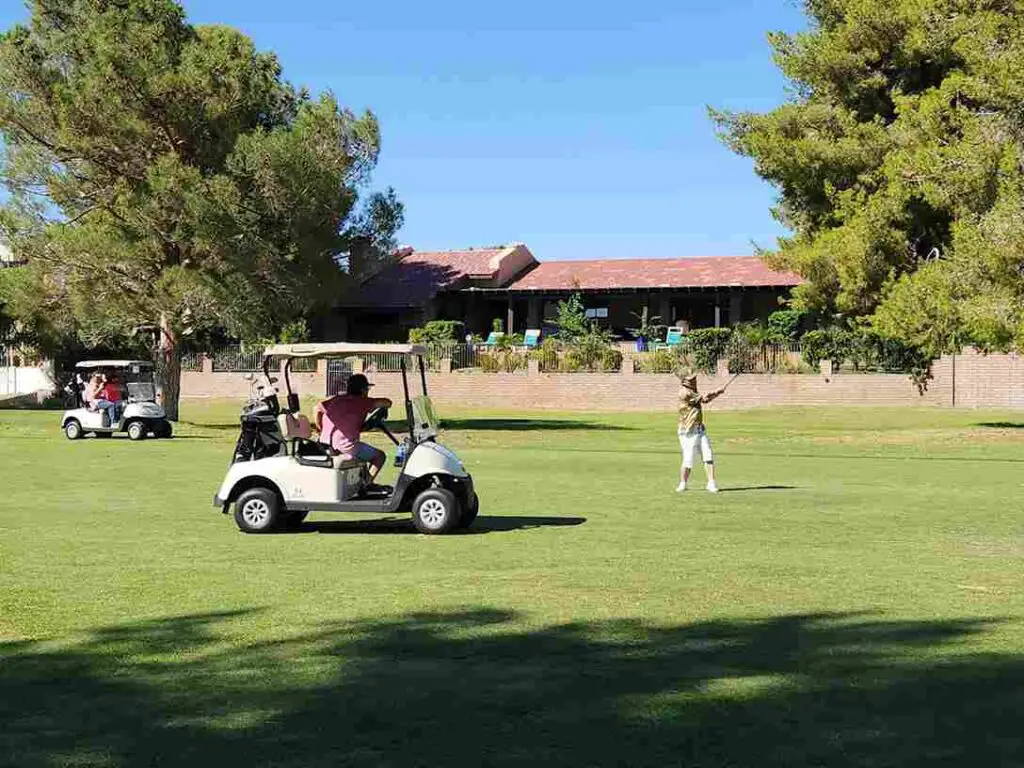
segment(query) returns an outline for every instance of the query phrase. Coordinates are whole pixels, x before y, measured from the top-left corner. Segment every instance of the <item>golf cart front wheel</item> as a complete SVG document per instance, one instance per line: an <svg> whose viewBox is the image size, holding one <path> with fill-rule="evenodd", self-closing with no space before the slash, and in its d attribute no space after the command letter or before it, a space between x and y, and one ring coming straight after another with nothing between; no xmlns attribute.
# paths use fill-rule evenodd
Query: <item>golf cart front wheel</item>
<svg viewBox="0 0 1024 768"><path fill-rule="evenodd" d="M146 425L141 421L133 421L128 425L127 432L128 436L131 440L136 441L144 439L147 435Z"/></svg>
<svg viewBox="0 0 1024 768"><path fill-rule="evenodd" d="M447 533L459 526L461 511L458 499L455 494L444 488L430 488L420 493L414 501L412 508L413 521L416 528L422 533L430 535Z"/></svg>
<svg viewBox="0 0 1024 768"><path fill-rule="evenodd" d="M71 419L65 424L64 429L65 436L70 440L76 440L82 437L83 431L80 423L76 419Z"/></svg>
<svg viewBox="0 0 1024 768"><path fill-rule="evenodd" d="M241 494L236 501L234 518L239 529L247 533L262 533L272 530L277 524L280 514L278 496L272 491L265 488L253 488Z"/></svg>

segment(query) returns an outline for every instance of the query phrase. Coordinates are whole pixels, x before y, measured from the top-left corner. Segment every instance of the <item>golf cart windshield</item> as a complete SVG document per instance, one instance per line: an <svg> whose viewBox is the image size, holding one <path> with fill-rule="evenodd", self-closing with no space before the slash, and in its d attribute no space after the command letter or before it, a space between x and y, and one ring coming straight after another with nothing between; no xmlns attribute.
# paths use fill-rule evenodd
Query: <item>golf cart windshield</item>
<svg viewBox="0 0 1024 768"><path fill-rule="evenodd" d="M418 443L437 436L439 427L439 422L431 398L426 395L418 397L411 400L414 423L414 431L413 435L414 441Z"/></svg>

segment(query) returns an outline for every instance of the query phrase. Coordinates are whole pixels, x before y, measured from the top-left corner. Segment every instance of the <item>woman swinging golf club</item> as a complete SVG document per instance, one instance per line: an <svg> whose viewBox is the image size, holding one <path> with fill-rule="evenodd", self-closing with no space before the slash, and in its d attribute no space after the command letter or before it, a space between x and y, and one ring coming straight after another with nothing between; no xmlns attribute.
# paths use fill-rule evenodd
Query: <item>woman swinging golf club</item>
<svg viewBox="0 0 1024 768"><path fill-rule="evenodd" d="M724 393L728 385L703 395L697 391L697 376L695 371L687 368L678 370L677 375L680 379L678 435L683 455L680 479L677 492L686 491L696 452L700 451L705 467L707 478L707 490L715 494L719 491L716 481L712 447L704 425L703 412L703 405L712 401Z"/></svg>

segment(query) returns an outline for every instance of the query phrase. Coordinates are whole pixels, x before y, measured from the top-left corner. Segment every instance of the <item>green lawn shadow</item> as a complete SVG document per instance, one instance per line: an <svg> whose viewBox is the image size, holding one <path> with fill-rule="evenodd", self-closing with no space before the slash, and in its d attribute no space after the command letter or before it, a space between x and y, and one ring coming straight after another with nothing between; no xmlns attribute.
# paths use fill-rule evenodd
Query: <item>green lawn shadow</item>
<svg viewBox="0 0 1024 768"><path fill-rule="evenodd" d="M569 431L577 430L598 431L634 431L633 427L583 420L512 418L442 418L441 427L448 430L463 431Z"/></svg>
<svg viewBox="0 0 1024 768"><path fill-rule="evenodd" d="M770 766L1020 765L1024 758L1024 733L1018 718L1024 702L1024 656L1017 654L954 655L939 652L993 626L994 620L888 621L861 614L790 615L750 620L729 619L663 627L624 619L529 628L511 611L481 608L334 624L274 641L223 641L221 624L235 617L212 615L176 617L100 629L78 643L1 642L0 759L10 766L83 765L139 766L272 765L281 768L328 766L674 766Z"/></svg>

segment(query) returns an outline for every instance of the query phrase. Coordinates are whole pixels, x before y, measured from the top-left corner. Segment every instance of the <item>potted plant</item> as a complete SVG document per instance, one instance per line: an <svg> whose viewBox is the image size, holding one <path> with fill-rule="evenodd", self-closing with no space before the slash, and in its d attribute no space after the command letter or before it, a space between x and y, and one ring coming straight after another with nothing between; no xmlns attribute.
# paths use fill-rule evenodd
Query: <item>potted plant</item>
<svg viewBox="0 0 1024 768"><path fill-rule="evenodd" d="M649 317L649 312L648 307L644 306L641 313L630 313L639 320L639 326L629 330L636 336L636 351L641 352L646 351L648 341L658 341L658 326L659 316Z"/></svg>

